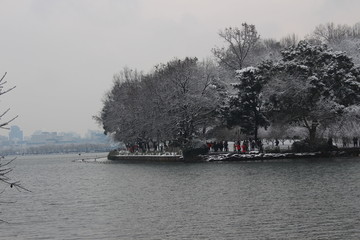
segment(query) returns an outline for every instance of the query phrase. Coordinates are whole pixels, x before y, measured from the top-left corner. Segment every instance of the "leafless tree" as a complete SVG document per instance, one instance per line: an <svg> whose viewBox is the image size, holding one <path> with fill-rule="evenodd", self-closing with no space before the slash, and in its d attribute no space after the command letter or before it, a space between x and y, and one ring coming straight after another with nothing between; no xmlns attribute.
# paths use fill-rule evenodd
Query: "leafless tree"
<svg viewBox="0 0 360 240"><path fill-rule="evenodd" d="M323 43L327 44L331 48L336 51L342 51L347 53L347 55L351 57L356 65L360 66L360 21L352 26L344 25L336 25L333 23L329 23L318 25L315 29L311 34L306 37L311 42L320 45Z"/></svg>
<svg viewBox="0 0 360 240"><path fill-rule="evenodd" d="M3 120L4 116L8 113L10 109L9 108L1 114L0 115L0 122L0 128L5 129L9 129L8 126L11 122L17 118L17 116L14 117L9 120L7 120L3 121ZM11 88L7 89L4 88L4 86L7 82L4 80L6 76L7 73L5 73L0 80L0 96L7 93L15 88L15 86Z"/></svg>
<svg viewBox="0 0 360 240"><path fill-rule="evenodd" d="M219 32L219 36L226 42L227 46L222 48L216 47L212 49L213 54L219 61L223 65L227 68L233 70L239 70L245 67L245 61L249 55L249 53L253 50L257 43L260 38L260 36L257 32L255 25L243 23L241 28L233 28L229 27L224 30Z"/></svg>
<svg viewBox="0 0 360 240"><path fill-rule="evenodd" d="M347 107L344 111L344 113L341 117L339 121L335 122L332 123L330 127L326 129L325 134L329 135L333 137L341 138L345 137L350 139L353 137L360 137L360 107L357 105Z"/></svg>
<svg viewBox="0 0 360 240"><path fill-rule="evenodd" d="M22 186L21 185L19 181L15 181L11 179L8 175L12 172L13 168L11 167L11 163L16 159L7 160L2 156L0 159L0 182L4 183L12 188L14 187L18 190L28 190ZM7 109L7 110L0 114L0 128L4 129L8 129L8 125L14 120L18 117L16 115L15 117L8 119L4 120L4 119L6 115L9 111L11 109ZM15 88L15 86L7 89L5 87L6 83L5 78L7 73L6 73L1 77L0 82L0 96L6 93L7 93ZM1 194L4 190L0 192Z"/></svg>
<svg viewBox="0 0 360 240"><path fill-rule="evenodd" d="M335 25L335 24L331 22L332 23L321 24L316 27L313 33L314 37L320 40L325 43L338 43L350 36L352 31L351 27L347 25Z"/></svg>
<svg viewBox="0 0 360 240"><path fill-rule="evenodd" d="M299 37L296 34L292 33L294 34L290 34L280 39L280 42L281 46L286 48L289 47L296 46L299 41L300 41Z"/></svg>

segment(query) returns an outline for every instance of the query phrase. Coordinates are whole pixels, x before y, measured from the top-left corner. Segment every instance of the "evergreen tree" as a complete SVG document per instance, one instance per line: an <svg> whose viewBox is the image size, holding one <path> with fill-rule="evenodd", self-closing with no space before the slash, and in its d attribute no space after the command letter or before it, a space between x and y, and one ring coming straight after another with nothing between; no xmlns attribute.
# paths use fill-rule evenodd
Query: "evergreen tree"
<svg viewBox="0 0 360 240"><path fill-rule="evenodd" d="M267 79L266 80L267 73L271 64L270 62L264 62L258 67L251 67L245 68L236 72L237 73L236 78L240 81L232 85L237 91L237 95L230 97L228 105L223 112L229 127L234 126L240 126L241 130L244 134L251 135L257 140L259 127L267 127L269 123L268 122L263 108L262 91L263 86Z"/></svg>
<svg viewBox="0 0 360 240"><path fill-rule="evenodd" d="M271 118L277 121L281 118L284 123L300 123L308 129L310 142L315 143L316 133L319 126L326 128L330 123L337 121L347 107L360 104L360 73L359 69L354 67L352 60L342 52L335 52L324 45L312 45L305 41L301 41L297 46L290 47L282 52L283 59L272 67L267 84L264 88L263 95L266 99L266 108Z"/></svg>

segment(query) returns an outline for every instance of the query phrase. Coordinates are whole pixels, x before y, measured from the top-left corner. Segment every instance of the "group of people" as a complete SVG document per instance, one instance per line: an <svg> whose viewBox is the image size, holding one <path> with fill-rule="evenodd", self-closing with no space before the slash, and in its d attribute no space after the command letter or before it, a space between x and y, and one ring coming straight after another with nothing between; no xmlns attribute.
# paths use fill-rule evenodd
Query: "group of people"
<svg viewBox="0 0 360 240"><path fill-rule="evenodd" d="M350 147L350 143L351 141L347 138L343 137L345 138L342 138L342 141L343 147ZM359 145L359 139L357 137L353 137L352 141L353 145L353 147L358 147Z"/></svg>
<svg viewBox="0 0 360 240"><path fill-rule="evenodd" d="M212 142L208 142L206 143L208 147L209 151L217 152L220 151L220 152L225 151L225 152L229 151L228 146L228 141L214 141Z"/></svg>
<svg viewBox="0 0 360 240"><path fill-rule="evenodd" d="M126 144L126 147L128 151L132 153L137 152L142 152L144 153L148 151L158 151L163 152L166 147L167 147L166 143L162 142L156 143L158 142L149 142L139 141L134 144Z"/></svg>
<svg viewBox="0 0 360 240"><path fill-rule="evenodd" d="M239 140L234 142L234 151L244 153L246 153L250 151L255 151L256 149L260 151L261 153L263 150L263 145L261 140L259 139L255 141L250 139L249 140L245 140L241 141Z"/></svg>
<svg viewBox="0 0 360 240"><path fill-rule="evenodd" d="M263 150L263 145L261 140L259 138L257 141L249 139L250 140L246 140L240 141L241 140L234 141L233 150L234 152L245 153L252 151L259 150L261 153ZM216 152L221 152L223 151L228 152L229 150L229 145L228 141L213 141L211 142L207 142L207 144L209 151Z"/></svg>

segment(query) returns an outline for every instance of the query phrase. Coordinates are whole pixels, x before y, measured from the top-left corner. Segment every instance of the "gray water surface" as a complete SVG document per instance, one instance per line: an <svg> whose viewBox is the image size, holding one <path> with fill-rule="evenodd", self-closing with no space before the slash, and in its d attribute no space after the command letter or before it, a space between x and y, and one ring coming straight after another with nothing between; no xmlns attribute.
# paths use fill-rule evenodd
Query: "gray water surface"
<svg viewBox="0 0 360 240"><path fill-rule="evenodd" d="M90 163L72 160L80 157L74 155L49 155L45 156L24 156L17 159L14 164L15 168L12 177L21 180L22 184L33 192L27 193L8 188L0 195L1 201L13 203L1 203L0 218L8 223L0 223L0 239L360 239L360 158L324 160L292 160L276 162L216 163L187 164L181 163L136 164Z"/></svg>

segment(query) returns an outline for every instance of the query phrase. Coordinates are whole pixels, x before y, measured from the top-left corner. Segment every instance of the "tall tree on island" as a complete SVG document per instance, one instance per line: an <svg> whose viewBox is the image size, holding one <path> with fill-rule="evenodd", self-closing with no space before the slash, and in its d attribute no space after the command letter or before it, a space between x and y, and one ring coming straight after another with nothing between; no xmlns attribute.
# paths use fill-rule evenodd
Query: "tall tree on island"
<svg viewBox="0 0 360 240"><path fill-rule="evenodd" d="M113 87L106 95L104 101L104 105L100 114L94 118L95 120L102 124L105 134L112 135L113 139L127 143L130 142L136 142L138 138L143 136L145 134L140 127L142 124L144 112L144 108L141 102L142 97L141 88L141 84L142 74L137 71L125 67L125 68L113 76Z"/></svg>
<svg viewBox="0 0 360 240"><path fill-rule="evenodd" d="M219 65L231 72L229 75L232 81L235 73L236 83L232 83L229 89L230 96L221 110L222 115L228 127L240 126L242 134L252 135L257 139L258 128L267 126L268 124L265 116L262 111L261 91L263 83L261 75L262 71L258 68L250 67L256 65L264 59L277 59L280 51L280 43L272 39L260 40L260 36L257 31L255 25L243 23L241 28L227 28L223 31L220 31L219 36L225 41L226 46L221 48L217 47L213 48L212 52L218 60Z"/></svg>
<svg viewBox="0 0 360 240"><path fill-rule="evenodd" d="M152 75L153 78L157 80L158 84L156 95L150 96L150 100L156 98L161 102L161 106L158 110L161 117L162 126L160 132L167 132L169 138L169 134L181 144L185 144L194 137L200 136L206 126L211 125L215 115L218 104L218 93L214 87L217 81L216 72L213 65L206 61L202 62L198 62L197 58L186 58L182 60L175 59L165 64L158 65Z"/></svg>
<svg viewBox="0 0 360 240"><path fill-rule="evenodd" d="M208 62L198 62L197 58L187 58L183 59L175 59L165 64L157 65L151 73L143 75L134 74L128 74L130 78L125 78L126 74L116 75L113 88L107 95L100 115L94 118L102 124L104 129L107 134L111 134L118 141L122 141L128 143L133 143L139 140L144 141L161 141L169 140L176 141L183 145L195 137L199 137L203 134L207 127L212 125L214 121L219 99L216 83L218 81L217 76L217 72L213 65Z"/></svg>
<svg viewBox="0 0 360 240"><path fill-rule="evenodd" d="M262 90L265 83L266 83L269 66L271 66L271 62L264 62L258 67L249 67L236 71L238 82L231 85L236 89L236 95L230 97L227 105L223 109L223 114L229 127L235 126L239 126L244 134L253 135L255 140L257 140L259 127L267 127L269 124L263 108Z"/></svg>
<svg viewBox="0 0 360 240"><path fill-rule="evenodd" d="M219 32L219 36L224 40L227 46L222 48L216 47L212 49L212 52L219 61L219 63L227 69L234 71L239 70L247 66L246 60L251 52L258 42L260 36L257 32L255 25L243 23L241 28L236 27L234 28L229 27L224 30Z"/></svg>

